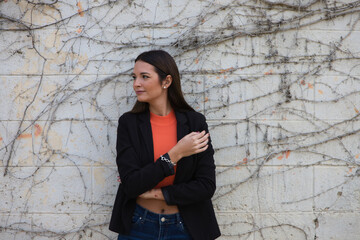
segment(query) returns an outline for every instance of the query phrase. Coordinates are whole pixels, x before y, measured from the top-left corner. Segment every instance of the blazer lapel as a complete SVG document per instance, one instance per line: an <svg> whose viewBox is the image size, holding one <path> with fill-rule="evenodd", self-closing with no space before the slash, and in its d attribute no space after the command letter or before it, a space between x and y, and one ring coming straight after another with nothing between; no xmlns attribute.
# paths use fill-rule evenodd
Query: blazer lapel
<svg viewBox="0 0 360 240"><path fill-rule="evenodd" d="M145 143L146 150L148 151L149 155L149 159L152 159L152 162L154 157L153 143L152 132L150 120L150 115L149 111L147 111L145 112L140 114L139 117L140 121L140 125L139 128Z"/></svg>
<svg viewBox="0 0 360 240"><path fill-rule="evenodd" d="M192 156L185 157L177 163L176 175L175 176L174 183L177 183L183 181L188 181L189 179L192 175L195 170L195 161L194 161L196 157L195 155L190 155ZM190 122L187 117L186 113L178 112L175 111L177 122L177 137L178 141L184 137L185 135L189 134L192 129L190 129Z"/></svg>
<svg viewBox="0 0 360 240"><path fill-rule="evenodd" d="M185 113L177 112L175 111L177 122L177 141L181 140L184 136L188 134L190 130L188 125L187 122L188 121L186 116ZM179 177L181 174L186 172L185 170L188 163L184 162L185 161L189 161L189 159L183 159L177 163L177 174L176 172L174 183L178 182ZM184 157L187 158L189 157Z"/></svg>
<svg viewBox="0 0 360 240"><path fill-rule="evenodd" d="M183 137L189 133L189 126L187 124L187 118L185 114L185 113L175 111L175 113L177 121L177 141L181 140Z"/></svg>

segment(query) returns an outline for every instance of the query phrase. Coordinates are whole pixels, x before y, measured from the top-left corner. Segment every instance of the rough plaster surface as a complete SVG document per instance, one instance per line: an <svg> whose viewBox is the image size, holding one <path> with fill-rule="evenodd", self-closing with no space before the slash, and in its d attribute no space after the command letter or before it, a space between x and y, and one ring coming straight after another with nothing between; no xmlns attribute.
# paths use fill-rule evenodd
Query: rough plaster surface
<svg viewBox="0 0 360 240"><path fill-rule="evenodd" d="M169 1L63 0L0 0L0 183L0 239L38 240L61 239L115 239L117 235L107 230L111 210L118 184L115 156L117 118L135 103L130 74L134 58L144 50L162 48L170 52L175 58L182 74L183 86L186 98L193 107L206 115L214 145L217 170L217 191L213 198L214 205L223 234L221 239L322 239L360 240L360 27L360 1L348 0L283 0L212 1L184 0Z"/></svg>

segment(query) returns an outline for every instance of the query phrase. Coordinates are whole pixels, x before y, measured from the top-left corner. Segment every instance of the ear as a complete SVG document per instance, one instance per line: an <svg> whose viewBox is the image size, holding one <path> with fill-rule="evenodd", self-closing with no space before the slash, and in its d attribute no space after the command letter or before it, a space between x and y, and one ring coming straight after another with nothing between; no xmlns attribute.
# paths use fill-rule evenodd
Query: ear
<svg viewBox="0 0 360 240"><path fill-rule="evenodd" d="M173 80L171 75L167 75L165 79L162 83L162 86L165 88L169 88L172 83Z"/></svg>

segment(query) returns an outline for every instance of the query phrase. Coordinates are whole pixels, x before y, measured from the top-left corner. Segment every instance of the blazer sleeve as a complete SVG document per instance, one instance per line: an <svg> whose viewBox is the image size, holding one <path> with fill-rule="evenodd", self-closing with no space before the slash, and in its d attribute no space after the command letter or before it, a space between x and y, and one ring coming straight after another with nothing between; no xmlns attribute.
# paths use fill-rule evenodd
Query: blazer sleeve
<svg viewBox="0 0 360 240"><path fill-rule="evenodd" d="M201 153L194 155L197 159L196 169L193 177L190 181L176 184L161 188L166 202L170 205L187 205L206 200L211 199L216 189L215 168L214 157L213 159L214 151L211 143L211 139L210 137L207 150ZM204 130L208 133L208 127L206 123L205 117L201 114L201 127L196 131L200 131Z"/></svg>
<svg viewBox="0 0 360 240"><path fill-rule="evenodd" d="M117 155L116 160L124 193L130 198L136 198L141 194L153 188L167 176L174 174L174 169L170 167L168 163L164 161L158 160L156 162L152 162L144 166L137 152L135 150L134 144L140 144L139 138L136 135L138 131L134 129L136 126L136 122L134 119L130 119L123 115L119 120L117 134L117 141L116 145Z"/></svg>

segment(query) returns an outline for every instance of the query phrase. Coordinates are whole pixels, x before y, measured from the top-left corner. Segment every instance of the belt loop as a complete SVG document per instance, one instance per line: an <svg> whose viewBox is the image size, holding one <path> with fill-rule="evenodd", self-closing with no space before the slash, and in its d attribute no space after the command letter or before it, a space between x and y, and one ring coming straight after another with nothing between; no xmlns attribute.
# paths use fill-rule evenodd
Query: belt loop
<svg viewBox="0 0 360 240"><path fill-rule="evenodd" d="M142 218L144 218L141 220L145 221L148 211L146 208L143 208L144 211L143 214Z"/></svg>
<svg viewBox="0 0 360 240"><path fill-rule="evenodd" d="M182 223L182 219L180 215L180 213L176 213L176 217L177 223Z"/></svg>

